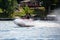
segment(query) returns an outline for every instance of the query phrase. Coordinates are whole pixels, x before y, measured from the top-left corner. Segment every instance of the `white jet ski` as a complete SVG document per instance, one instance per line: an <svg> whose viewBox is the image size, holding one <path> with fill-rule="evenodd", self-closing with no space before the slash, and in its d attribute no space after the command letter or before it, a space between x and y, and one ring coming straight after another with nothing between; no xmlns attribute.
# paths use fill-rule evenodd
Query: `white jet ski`
<svg viewBox="0 0 60 40"><path fill-rule="evenodd" d="M22 27L29 27L33 26L33 22L32 21L34 20L30 19L26 19L18 18L14 20L14 23Z"/></svg>

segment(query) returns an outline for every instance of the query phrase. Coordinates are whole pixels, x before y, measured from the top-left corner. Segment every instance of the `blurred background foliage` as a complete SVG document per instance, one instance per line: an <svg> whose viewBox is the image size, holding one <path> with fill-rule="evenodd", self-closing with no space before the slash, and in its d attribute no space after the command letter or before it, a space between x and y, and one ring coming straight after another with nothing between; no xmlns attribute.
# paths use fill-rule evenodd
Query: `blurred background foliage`
<svg viewBox="0 0 60 40"><path fill-rule="evenodd" d="M51 7L51 9L54 9L55 7L59 7L60 1L58 0L35 0L39 2L38 3L42 1L43 1L43 2L42 6L36 9L32 9L29 7L28 6L20 7L18 5L20 2L21 1L23 0L0 0L0 18L12 18L16 16L14 15L25 16L27 14L25 13L30 13L32 15L36 15L42 18L44 18L48 13L49 8ZM32 2L33 2L33 1L32 0ZM56 5L53 5L54 4Z"/></svg>
<svg viewBox="0 0 60 40"><path fill-rule="evenodd" d="M0 17L10 17L8 18L13 17L11 15L16 9L17 1L15 0L0 0L0 7L3 12L0 14Z"/></svg>

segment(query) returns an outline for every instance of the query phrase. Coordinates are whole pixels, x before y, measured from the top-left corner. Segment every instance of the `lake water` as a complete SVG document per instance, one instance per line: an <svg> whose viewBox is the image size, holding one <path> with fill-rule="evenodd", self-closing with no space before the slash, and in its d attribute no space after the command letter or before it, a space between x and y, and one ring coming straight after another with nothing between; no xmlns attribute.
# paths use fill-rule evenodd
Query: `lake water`
<svg viewBox="0 0 60 40"><path fill-rule="evenodd" d="M12 22L14 21L0 21L0 40L60 40L60 27L20 27L17 25Z"/></svg>

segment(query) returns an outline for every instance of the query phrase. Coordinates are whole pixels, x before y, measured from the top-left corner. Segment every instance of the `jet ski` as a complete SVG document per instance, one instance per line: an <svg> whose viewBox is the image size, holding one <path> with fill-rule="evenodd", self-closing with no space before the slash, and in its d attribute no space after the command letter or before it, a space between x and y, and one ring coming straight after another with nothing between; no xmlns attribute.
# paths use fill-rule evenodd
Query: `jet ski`
<svg viewBox="0 0 60 40"><path fill-rule="evenodd" d="M32 27L33 25L32 21L34 21L32 19L28 19L16 18L14 21L14 23L18 25L18 26L25 27Z"/></svg>

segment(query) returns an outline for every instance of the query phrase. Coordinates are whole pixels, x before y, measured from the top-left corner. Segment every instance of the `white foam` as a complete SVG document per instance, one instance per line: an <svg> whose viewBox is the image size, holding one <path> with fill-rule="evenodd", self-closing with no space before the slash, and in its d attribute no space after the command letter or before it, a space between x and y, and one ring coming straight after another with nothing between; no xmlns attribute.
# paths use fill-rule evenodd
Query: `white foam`
<svg viewBox="0 0 60 40"><path fill-rule="evenodd" d="M35 21L31 20L26 20L20 19L16 19L15 22L21 24L29 25L33 25L35 27L59 27L60 25L59 23L57 23L49 21L45 21L33 20Z"/></svg>

